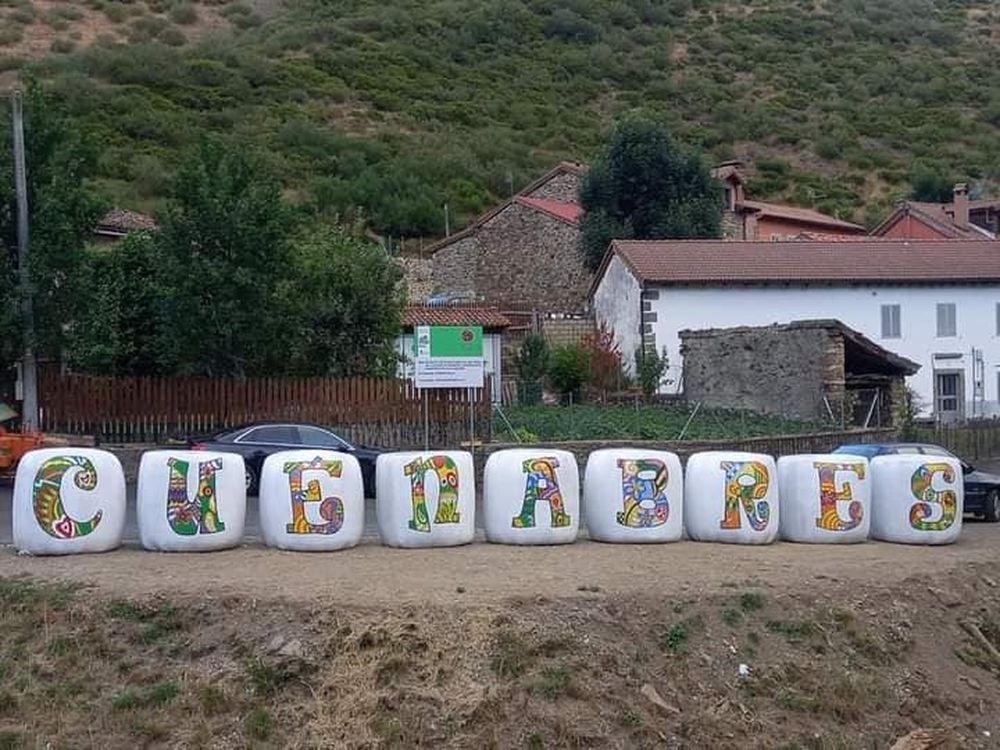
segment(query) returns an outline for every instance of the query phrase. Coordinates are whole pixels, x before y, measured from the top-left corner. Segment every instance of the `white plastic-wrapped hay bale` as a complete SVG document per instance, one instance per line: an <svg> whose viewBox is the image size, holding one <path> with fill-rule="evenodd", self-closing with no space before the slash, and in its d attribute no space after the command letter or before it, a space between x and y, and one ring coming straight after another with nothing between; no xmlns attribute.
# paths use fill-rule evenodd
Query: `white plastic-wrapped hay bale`
<svg viewBox="0 0 1000 750"><path fill-rule="evenodd" d="M364 494L362 474L358 460L352 455L333 451L312 449L289 451L273 454L266 459L261 470L259 500L261 531L266 545L286 550L303 551L330 551L353 547L360 541L364 528Z"/></svg>
<svg viewBox="0 0 1000 750"><path fill-rule="evenodd" d="M786 455L777 461L780 492L780 531L783 539L807 543L855 543L865 541L868 537L871 519L871 478L867 458L843 454Z"/></svg>
<svg viewBox="0 0 1000 750"><path fill-rule="evenodd" d="M238 454L207 451L158 450L145 453L140 462L137 492L138 523L141 543L147 550L197 552L223 549L237 545L243 536L246 507L246 484L243 458Z"/></svg>
<svg viewBox="0 0 1000 750"><path fill-rule="evenodd" d="M60 555L109 551L121 545L126 516L126 484L122 467L117 457L103 450L67 447L31 451L23 456L18 465L15 479L12 514L14 544L19 551L36 555Z"/></svg>
<svg viewBox="0 0 1000 750"><path fill-rule="evenodd" d="M541 449L514 449L495 452L488 460L484 472L484 512L486 536L490 542L517 545L539 545L573 543L578 534L580 505L578 468L574 455L568 451Z"/></svg>
<svg viewBox="0 0 1000 750"><path fill-rule="evenodd" d="M590 539L615 543L660 543L680 540L683 532L683 474L680 459L676 454L659 451L619 448L594 451L589 455L585 471L583 502Z"/></svg>
<svg viewBox="0 0 1000 750"><path fill-rule="evenodd" d="M687 532L696 541L742 544L767 544L774 541L779 531L779 497L777 473L774 458L763 454L718 451L697 453L689 458L685 471L684 516Z"/></svg>
<svg viewBox="0 0 1000 750"><path fill-rule="evenodd" d="M961 533L964 501L963 473L961 463L953 457L910 454L876 456L870 463L872 478L872 510L871 533L873 538L885 541L909 544L947 544L955 542Z"/></svg>
<svg viewBox="0 0 1000 750"><path fill-rule="evenodd" d="M473 459L471 453L458 451L404 452L379 455L376 465L376 514L379 533L384 543L392 547L415 548L456 546L472 543L475 532L475 503L476 495Z"/></svg>

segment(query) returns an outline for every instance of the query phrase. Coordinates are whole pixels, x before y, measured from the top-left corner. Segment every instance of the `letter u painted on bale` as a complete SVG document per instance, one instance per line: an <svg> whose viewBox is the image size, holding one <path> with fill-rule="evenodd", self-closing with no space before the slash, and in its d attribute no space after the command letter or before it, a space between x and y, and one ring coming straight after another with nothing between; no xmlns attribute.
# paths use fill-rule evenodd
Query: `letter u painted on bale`
<svg viewBox="0 0 1000 750"><path fill-rule="evenodd" d="M163 451L146 452L140 463L137 496L137 510L141 543L148 549L164 551L204 551L227 548L239 543L243 535L246 504L245 471L242 457L236 454L199 451Z"/></svg>

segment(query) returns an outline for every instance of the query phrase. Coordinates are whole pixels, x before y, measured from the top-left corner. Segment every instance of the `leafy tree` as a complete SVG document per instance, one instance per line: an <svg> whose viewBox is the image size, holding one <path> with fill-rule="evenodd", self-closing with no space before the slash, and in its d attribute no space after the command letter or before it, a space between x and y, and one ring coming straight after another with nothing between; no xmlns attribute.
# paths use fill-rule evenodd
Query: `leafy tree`
<svg viewBox="0 0 1000 750"><path fill-rule="evenodd" d="M179 169L172 203L156 241L162 265L165 304L162 336L163 364L178 373L217 376L244 376L273 373L286 365L289 339L280 288L289 274L291 214L280 193L280 185L254 157L237 148L209 141L187 157Z"/></svg>
<svg viewBox="0 0 1000 750"><path fill-rule="evenodd" d="M661 124L645 120L626 120L615 127L607 143L581 184L580 199L586 212L582 225L581 249L589 267L596 268L600 263L612 239L652 239L718 237L721 232L722 201L720 189L699 156L680 147Z"/></svg>
<svg viewBox="0 0 1000 750"><path fill-rule="evenodd" d="M590 372L587 352L580 345L565 345L557 347L553 350L548 374L552 385L560 394L569 394L578 397L582 387L588 380Z"/></svg>
<svg viewBox="0 0 1000 750"><path fill-rule="evenodd" d="M659 355L655 350L647 351L641 346L634 351L636 378L645 396L650 399L658 392L661 386L670 383L665 378L669 363L665 347Z"/></svg>
<svg viewBox="0 0 1000 750"><path fill-rule="evenodd" d="M546 339L541 334L533 332L527 335L521 345L517 358L517 367L521 390L521 399L528 404L536 404L541 401L543 380L548 370L550 359L550 352Z"/></svg>
<svg viewBox="0 0 1000 750"><path fill-rule="evenodd" d="M88 178L96 167L96 151L79 128L74 127L62 105L35 83L29 83L24 100L25 138L30 236L30 259L36 349L39 356L59 357L66 343L68 330L66 325L72 318L80 297L82 251L103 209L88 187ZM10 366L20 355L23 328L16 306L14 269L16 265L16 209L9 110L2 108L0 134L0 246L6 250L0 265L0 336L4 343L0 349L0 365Z"/></svg>
<svg viewBox="0 0 1000 750"><path fill-rule="evenodd" d="M912 187L911 196L913 200L929 202L949 202L953 200L954 186L955 182L942 172L931 168L921 167L915 169L911 177Z"/></svg>
<svg viewBox="0 0 1000 750"><path fill-rule="evenodd" d="M402 271L377 245L336 228L321 228L310 232L294 243L291 254L293 273L284 291L287 314L282 335L290 344L288 369L292 374L348 376L376 374L394 375L397 362L393 341L400 328L403 301L401 281Z"/></svg>
<svg viewBox="0 0 1000 750"><path fill-rule="evenodd" d="M133 233L111 248L92 248L87 254L81 272L82 295L78 313L73 323L67 357L70 365L75 369L96 374L133 375L154 375L162 372L162 340L166 331L164 277L159 260L159 251L154 234Z"/></svg>

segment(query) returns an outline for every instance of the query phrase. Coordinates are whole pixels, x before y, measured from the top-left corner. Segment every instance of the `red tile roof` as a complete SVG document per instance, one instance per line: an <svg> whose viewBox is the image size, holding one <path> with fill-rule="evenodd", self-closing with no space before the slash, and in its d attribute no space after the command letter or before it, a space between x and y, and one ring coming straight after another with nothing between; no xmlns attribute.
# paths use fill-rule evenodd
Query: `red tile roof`
<svg viewBox="0 0 1000 750"><path fill-rule="evenodd" d="M422 325L433 326L480 326L486 329L504 329L511 325L510 321L495 308L456 305L434 306L410 305L405 308L402 321L403 328L411 328Z"/></svg>
<svg viewBox="0 0 1000 750"><path fill-rule="evenodd" d="M641 284L710 284L825 283L1000 283L1000 241L917 240L834 242L815 241L755 242L713 240L664 240L660 241L615 241L604 262L605 268L613 253L618 255ZM602 268L595 283L595 288L603 274Z"/></svg>
<svg viewBox="0 0 1000 750"><path fill-rule="evenodd" d="M554 200L521 196L514 199L518 203L533 208L571 225L579 225L585 210L579 204L571 202L565 202Z"/></svg>
<svg viewBox="0 0 1000 750"><path fill-rule="evenodd" d="M738 207L748 208L756 211L762 215L777 218L830 227L834 227L864 233L864 227L856 224L838 219L811 209L746 200L740 203Z"/></svg>
<svg viewBox="0 0 1000 750"><path fill-rule="evenodd" d="M971 223L967 228L960 227L954 223L954 203L945 204L913 201L903 201L889 217L873 230L872 234L881 234L889 229L897 219L910 214L927 224L946 237L960 239L980 239L991 236L989 232ZM989 203L984 200L980 203Z"/></svg>
<svg viewBox="0 0 1000 750"><path fill-rule="evenodd" d="M101 218L96 229L97 234L123 235L133 231L158 229L154 219L147 215L137 212L124 209L112 209Z"/></svg>

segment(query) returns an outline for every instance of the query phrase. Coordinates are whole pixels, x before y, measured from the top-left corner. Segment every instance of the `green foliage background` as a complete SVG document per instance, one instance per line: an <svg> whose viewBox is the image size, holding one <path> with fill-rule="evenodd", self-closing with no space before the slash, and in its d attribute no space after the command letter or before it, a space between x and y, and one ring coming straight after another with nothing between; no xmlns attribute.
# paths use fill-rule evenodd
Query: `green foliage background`
<svg viewBox="0 0 1000 750"><path fill-rule="evenodd" d="M30 63L0 54L0 70L25 66L39 73L70 106L78 126L102 144L98 186L109 202L146 209L160 204L181 151L211 134L263 154L299 207L318 216L367 219L382 234L423 235L443 232L443 202L463 221L561 158L590 159L612 120L627 112L660 119L682 141L716 159L749 155L758 169L750 190L758 198L779 198L861 221L875 221L917 176L929 173L993 188L1000 179L1000 7L988 0L395 0L293 0L267 14L233 2L221 11L234 28L196 43L182 43L197 16L187 5L160 16L141 15L144 4L86 0L109 17L139 12L127 28L131 44L104 40ZM28 0L2 0L15 11Z"/></svg>

